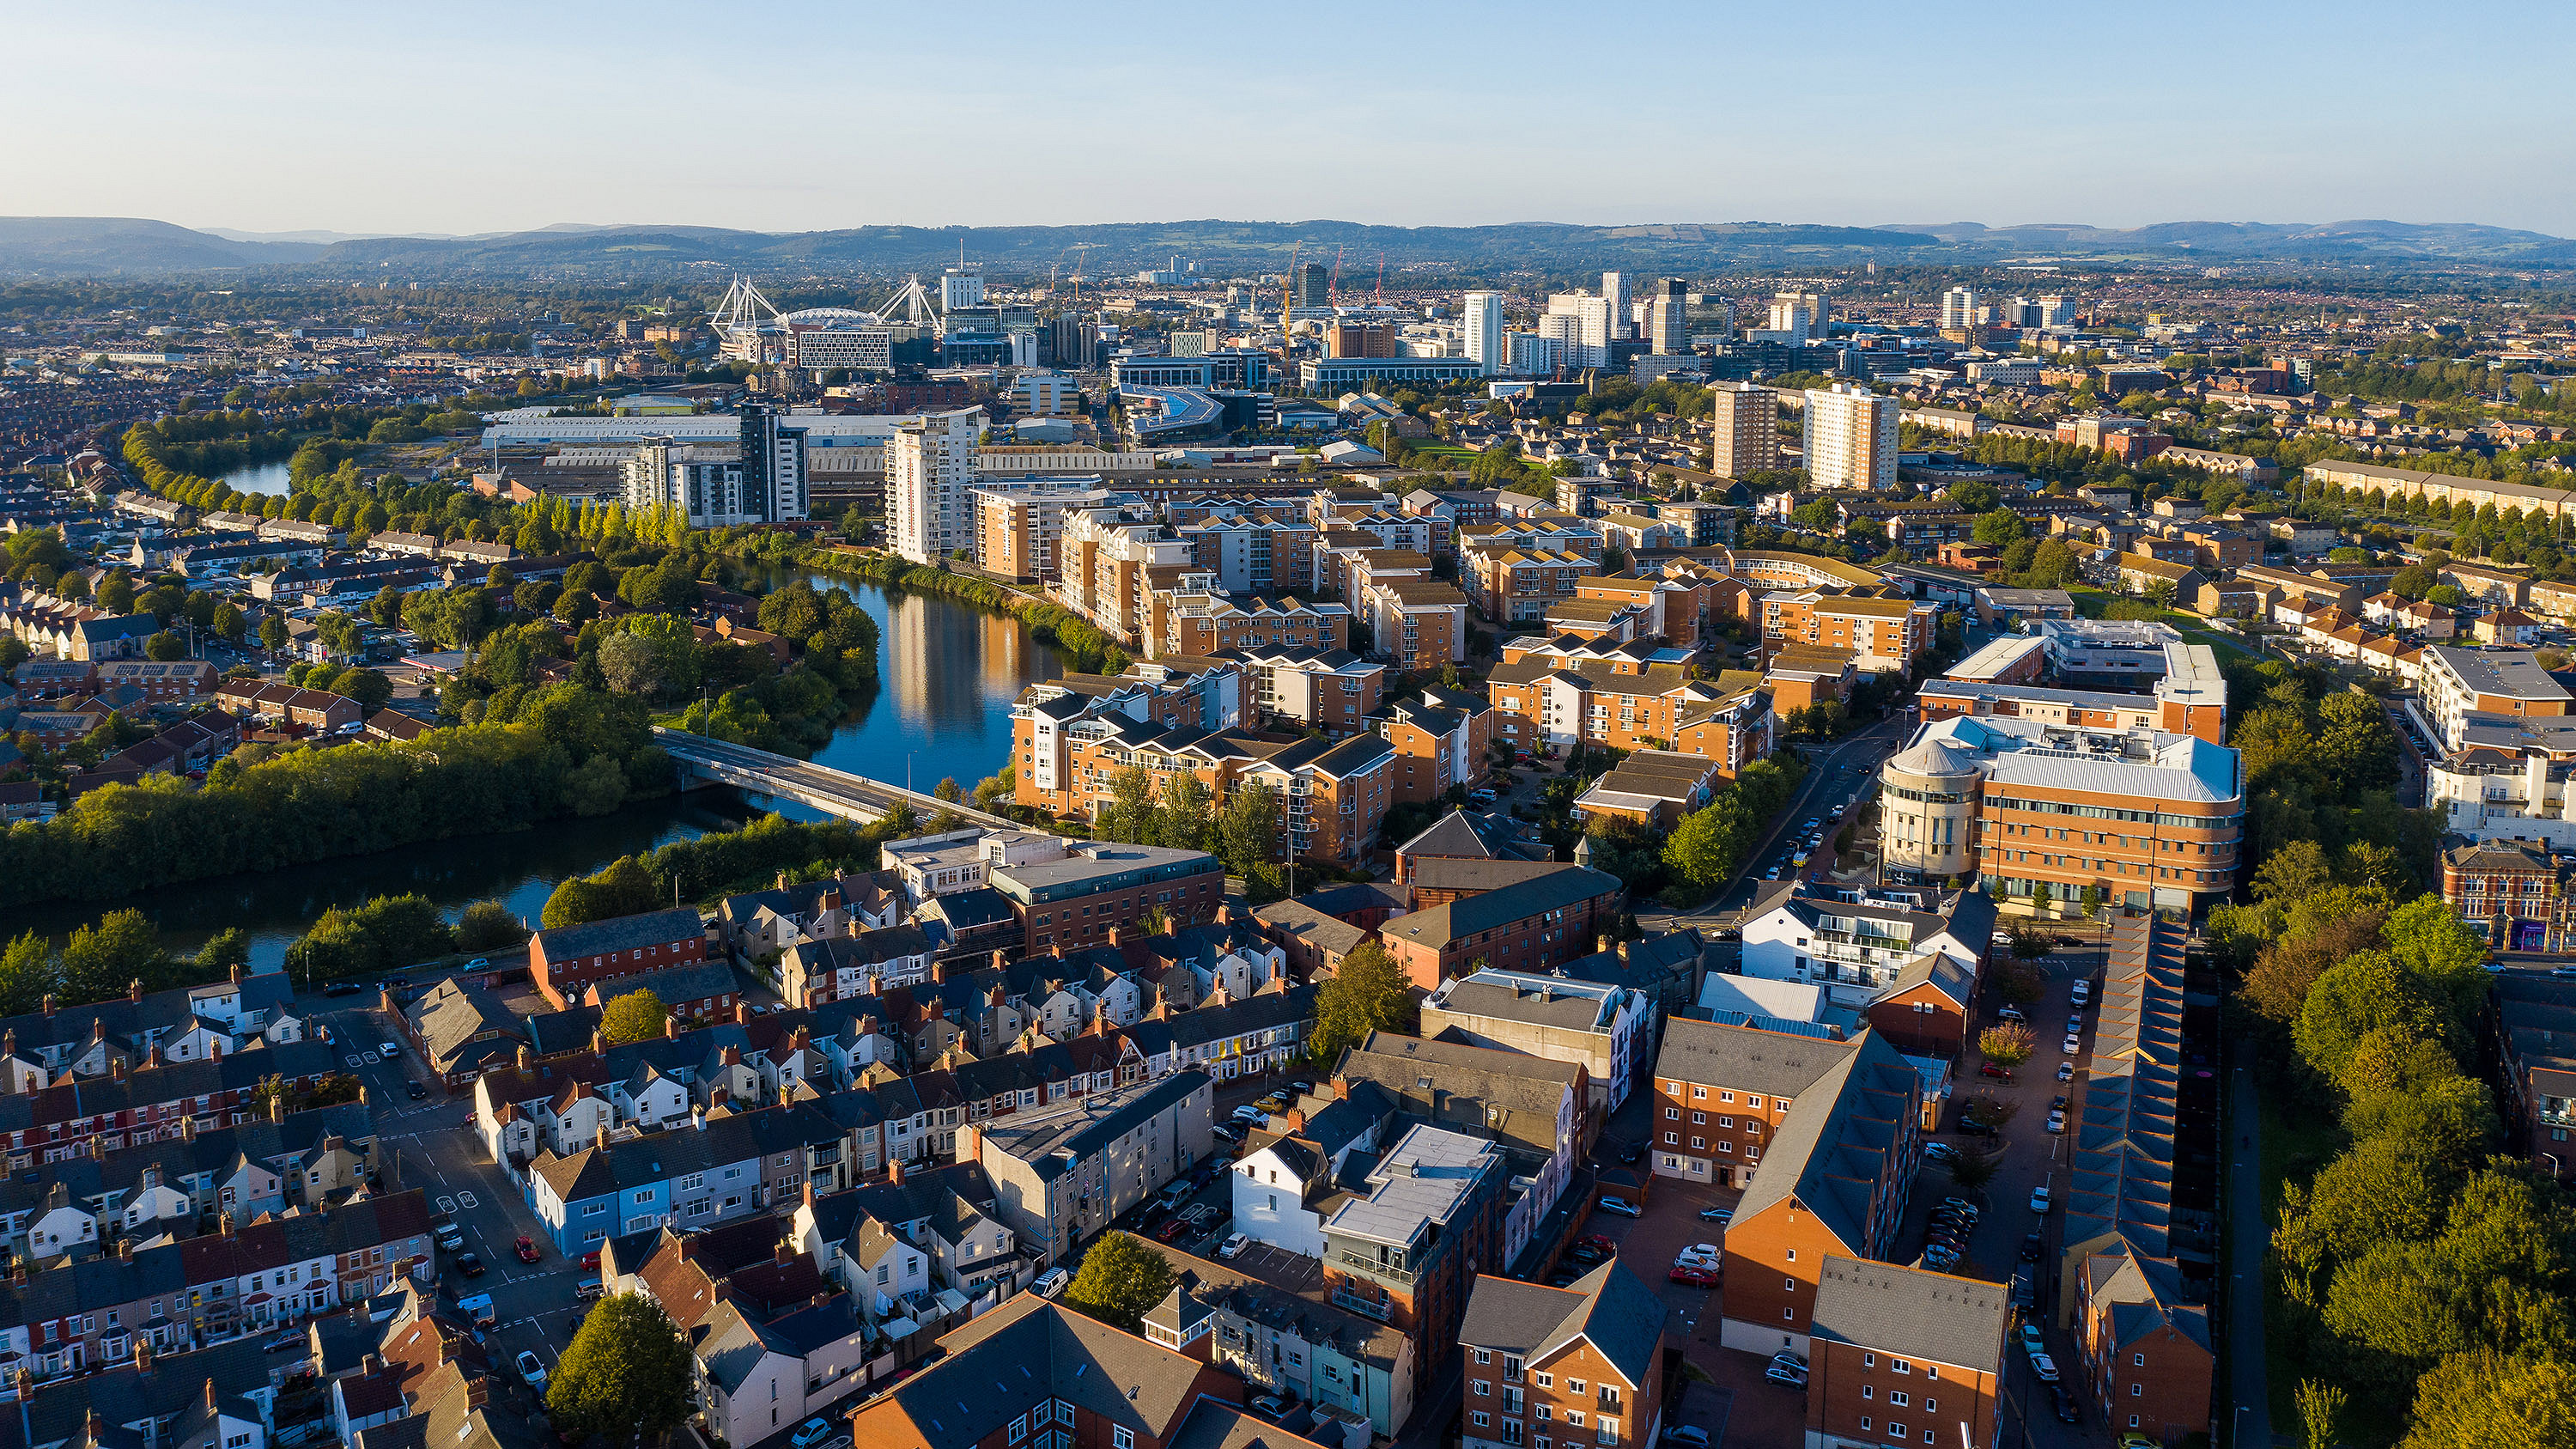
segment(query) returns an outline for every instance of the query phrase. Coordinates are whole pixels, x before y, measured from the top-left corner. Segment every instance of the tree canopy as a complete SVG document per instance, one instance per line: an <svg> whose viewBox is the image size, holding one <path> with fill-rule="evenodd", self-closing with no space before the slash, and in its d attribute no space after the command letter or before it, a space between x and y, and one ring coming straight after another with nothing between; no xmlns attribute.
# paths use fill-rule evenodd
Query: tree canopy
<svg viewBox="0 0 2576 1449"><path fill-rule="evenodd" d="M620 1293L600 1300L589 1312L551 1374L546 1397L547 1415L557 1428L620 1440L659 1433L680 1424L688 1415L694 1365L674 1323L658 1303L645 1295Z"/></svg>
<svg viewBox="0 0 2576 1449"><path fill-rule="evenodd" d="M1066 1304L1080 1312L1133 1334L1140 1331L1142 1317L1169 1294L1173 1274L1168 1260L1152 1246L1126 1232L1114 1231L1102 1235L1085 1254L1081 1269L1063 1296Z"/></svg>

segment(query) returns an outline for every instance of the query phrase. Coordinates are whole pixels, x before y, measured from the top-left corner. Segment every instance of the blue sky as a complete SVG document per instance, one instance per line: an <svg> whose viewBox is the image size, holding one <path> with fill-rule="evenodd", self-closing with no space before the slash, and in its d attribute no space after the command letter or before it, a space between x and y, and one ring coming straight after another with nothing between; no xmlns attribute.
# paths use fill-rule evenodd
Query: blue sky
<svg viewBox="0 0 2576 1449"><path fill-rule="evenodd" d="M2119 227L2167 220L2472 221L2576 236L2576 136L2557 107L2571 34L2565 8L2539 5L2239 4L1366 5L791 4L97 5L0 0L12 63L0 158L0 213L132 216L249 230L480 232L571 222L651 221L789 231L868 225L1036 224L1211 217L1430 225L1518 221L2077 222Z"/></svg>

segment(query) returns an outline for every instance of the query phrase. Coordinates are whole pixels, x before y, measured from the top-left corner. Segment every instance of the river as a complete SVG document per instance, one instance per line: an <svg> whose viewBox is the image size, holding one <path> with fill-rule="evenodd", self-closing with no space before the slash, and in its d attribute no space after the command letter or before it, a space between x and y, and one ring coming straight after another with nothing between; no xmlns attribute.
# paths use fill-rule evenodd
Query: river
<svg viewBox="0 0 2576 1449"><path fill-rule="evenodd" d="M597 819L555 821L533 831L462 838L268 873L226 876L107 902L63 903L0 912L0 937L35 929L58 937L114 908L141 908L165 932L173 948L190 951L218 929L237 925L251 932L254 966L278 965L289 945L328 907L359 905L372 896L417 891L440 905L451 919L474 901L499 897L532 922L556 885L569 876L592 872L623 855L741 823L763 805L722 787L636 804ZM1010 756L1012 702L1026 683L1061 675L1056 651L1032 639L1025 624L936 595L890 597L883 589L785 569L773 581L804 575L819 589L840 588L852 595L881 626L881 683L861 695L815 761L885 781L930 790L945 776L968 788L1004 767ZM780 813L814 819L807 808L787 803Z"/></svg>

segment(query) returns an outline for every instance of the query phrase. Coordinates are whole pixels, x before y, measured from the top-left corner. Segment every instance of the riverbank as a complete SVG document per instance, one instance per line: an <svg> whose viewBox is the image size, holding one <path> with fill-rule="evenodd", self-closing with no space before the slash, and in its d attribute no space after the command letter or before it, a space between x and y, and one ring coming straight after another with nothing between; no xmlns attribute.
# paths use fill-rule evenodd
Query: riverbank
<svg viewBox="0 0 2576 1449"><path fill-rule="evenodd" d="M835 546L810 549L799 561L806 568L835 577L874 584L888 590L941 595L1016 619L1030 628L1037 641L1063 650L1074 673L1116 674L1132 662L1123 644L1072 612L1033 594L988 580L909 562L893 554Z"/></svg>

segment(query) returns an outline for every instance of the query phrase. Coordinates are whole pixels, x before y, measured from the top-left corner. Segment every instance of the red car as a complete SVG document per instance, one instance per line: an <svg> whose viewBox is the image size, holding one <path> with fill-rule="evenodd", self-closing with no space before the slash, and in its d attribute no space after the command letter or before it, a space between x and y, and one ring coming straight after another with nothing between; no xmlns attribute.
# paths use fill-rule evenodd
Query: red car
<svg viewBox="0 0 2576 1449"><path fill-rule="evenodd" d="M1618 1245L1614 1239L1605 1234L1594 1233L1575 1240L1575 1246L1590 1246L1606 1252L1616 1252Z"/></svg>
<svg viewBox="0 0 2576 1449"><path fill-rule="evenodd" d="M1714 1288L1720 1286L1722 1279L1718 1274L1704 1269L1686 1266L1675 1266L1668 1274L1669 1281L1699 1288Z"/></svg>
<svg viewBox="0 0 2576 1449"><path fill-rule="evenodd" d="M2000 1079L2007 1082L2014 1081L2012 1070L1993 1062L1989 1061L1981 1064L1980 1073L1984 1077Z"/></svg>
<svg viewBox="0 0 2576 1449"><path fill-rule="evenodd" d="M541 1254L537 1246L530 1237L522 1235L515 1238L514 1249L521 1262L532 1263L539 1261Z"/></svg>
<svg viewBox="0 0 2576 1449"><path fill-rule="evenodd" d="M1171 1243L1187 1231L1190 1225L1186 1218L1176 1216L1165 1221L1154 1230L1154 1236L1158 1242Z"/></svg>
<svg viewBox="0 0 2576 1449"><path fill-rule="evenodd" d="M582 1257L580 1265L584 1270L596 1270L600 1264L600 1253L596 1249L587 1253Z"/></svg>

